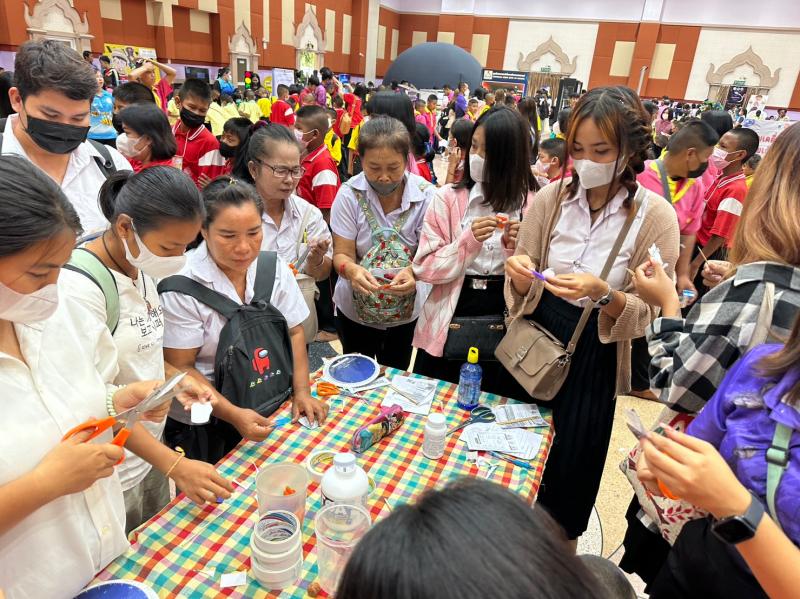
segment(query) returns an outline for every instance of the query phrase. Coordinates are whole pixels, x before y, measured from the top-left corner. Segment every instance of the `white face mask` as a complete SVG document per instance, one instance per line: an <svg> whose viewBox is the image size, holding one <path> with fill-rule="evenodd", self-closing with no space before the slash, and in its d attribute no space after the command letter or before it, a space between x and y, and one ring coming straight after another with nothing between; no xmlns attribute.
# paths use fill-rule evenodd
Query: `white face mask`
<svg viewBox="0 0 800 599"><path fill-rule="evenodd" d="M585 159L574 159L573 166L578 175L581 186L585 189L590 189L610 184L614 180L615 176L622 172L625 166L624 160L620 160L619 165L619 172L615 174L614 169L615 162L604 163L600 163Z"/></svg>
<svg viewBox="0 0 800 599"><path fill-rule="evenodd" d="M147 275L156 279L161 279L179 273L185 265L187 259L185 255L164 257L153 254L143 242L133 228L134 237L139 250L139 256L134 258L131 253L126 240L122 239L125 248L126 258L130 264L139 269Z"/></svg>
<svg viewBox="0 0 800 599"><path fill-rule="evenodd" d="M485 159L478 154L474 154L470 153L469 158L470 176L473 181L481 183L484 181L484 171Z"/></svg>
<svg viewBox="0 0 800 599"><path fill-rule="evenodd" d="M127 158L134 159L146 149L147 144L138 150L137 147L142 138L130 138L125 132L118 135L116 142L116 148L121 154Z"/></svg>
<svg viewBox="0 0 800 599"><path fill-rule="evenodd" d="M0 283L0 319L20 324L28 324L48 319L56 311L58 304L58 290L56 284L50 284L30 294L21 294Z"/></svg>

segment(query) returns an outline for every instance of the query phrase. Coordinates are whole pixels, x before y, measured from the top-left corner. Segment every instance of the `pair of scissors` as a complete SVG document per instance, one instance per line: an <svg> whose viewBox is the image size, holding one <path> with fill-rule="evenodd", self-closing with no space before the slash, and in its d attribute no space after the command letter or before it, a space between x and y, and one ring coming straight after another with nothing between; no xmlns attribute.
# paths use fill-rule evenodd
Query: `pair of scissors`
<svg viewBox="0 0 800 599"><path fill-rule="evenodd" d="M317 383L317 395L321 397L332 397L340 395L357 399L362 399L361 397L345 390L334 384L326 381L321 381Z"/></svg>
<svg viewBox="0 0 800 599"><path fill-rule="evenodd" d="M446 434L446 437L457 431L462 429L467 426L476 423L490 423L496 421L496 416L490 408L485 406L478 406L473 409L468 419L461 424L449 430Z"/></svg>
<svg viewBox="0 0 800 599"><path fill-rule="evenodd" d="M117 424L121 424L121 428L113 438L110 444L123 447L128 439L134 426L142 414L166 402L174 396L173 390L182 379L186 376L187 372L181 372L172 377L138 404L132 408L116 415L99 419L91 418L69 430L63 437L62 442L82 432L91 432L85 442L92 440ZM117 463L121 463L124 459L124 455Z"/></svg>

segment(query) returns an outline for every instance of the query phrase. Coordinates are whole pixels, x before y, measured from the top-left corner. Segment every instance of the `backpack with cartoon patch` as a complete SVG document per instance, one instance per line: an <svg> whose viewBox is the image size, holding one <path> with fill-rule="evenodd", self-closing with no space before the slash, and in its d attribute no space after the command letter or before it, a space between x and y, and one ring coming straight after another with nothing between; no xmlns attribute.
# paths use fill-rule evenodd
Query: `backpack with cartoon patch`
<svg viewBox="0 0 800 599"><path fill-rule="evenodd" d="M360 265L374 275L374 271L391 271L411 266L413 259L413 253L400 237L399 233L411 214L413 205L399 216L392 227L384 228L379 224L364 192L351 187L362 211L371 229L373 245L361 259ZM358 317L364 324L389 324L409 320L413 314L416 292L405 296L399 296L379 290L375 293L365 294L353 292L354 303Z"/></svg>

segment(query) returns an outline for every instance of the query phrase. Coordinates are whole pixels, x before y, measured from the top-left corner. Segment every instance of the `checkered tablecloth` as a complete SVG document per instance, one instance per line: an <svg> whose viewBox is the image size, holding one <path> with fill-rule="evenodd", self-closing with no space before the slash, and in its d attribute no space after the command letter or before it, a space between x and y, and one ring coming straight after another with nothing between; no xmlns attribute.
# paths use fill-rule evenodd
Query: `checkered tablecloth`
<svg viewBox="0 0 800 599"><path fill-rule="evenodd" d="M247 584L234 588L220 589L221 574L250 570L250 536L257 518L255 475L258 468L269 463L287 461L302 463L311 452L320 449L348 450L350 440L355 431L377 413L386 388L365 393L362 401L349 398L333 400L331 414L323 427L313 430L290 424L274 430L264 442L243 442L217 466L221 475L237 483L232 497L221 504L200 508L181 494L159 514L131 534L132 547L97 575L97 581L113 579L136 579L150 585L162 597L304 597L308 587L317 577L314 528L313 521L320 504L319 483L309 484L303 531L304 561L302 576L297 585L275 593L263 588L248 574ZM405 421L399 429L357 457L358 462L376 482L376 488L370 497L370 508L374 521L386 516L398 505L412 501L427 489L440 488L461 476L484 476L488 473L468 461L466 444L460 442L458 432L448 438L444 457L437 461L425 458L421 451L426 417L407 413ZM552 426L538 429L544 439L530 471L497 459L499 466L488 478L516 492L531 503L535 499L553 437ZM467 415L456 404L457 386L440 380L432 410L444 411L449 428L463 422ZM505 399L484 393L480 403L490 405L504 403ZM275 416L289 414L288 403ZM552 424L549 411L542 408L542 415ZM386 376L400 373L387 368Z"/></svg>

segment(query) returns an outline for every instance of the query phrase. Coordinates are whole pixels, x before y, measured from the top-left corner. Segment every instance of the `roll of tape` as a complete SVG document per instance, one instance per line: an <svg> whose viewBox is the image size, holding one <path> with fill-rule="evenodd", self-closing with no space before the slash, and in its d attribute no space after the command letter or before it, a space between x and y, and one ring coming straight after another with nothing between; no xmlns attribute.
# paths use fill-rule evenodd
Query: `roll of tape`
<svg viewBox="0 0 800 599"><path fill-rule="evenodd" d="M333 459L337 452L333 450L318 450L311 453L307 459L305 464L310 477L316 482L320 482L326 470L333 465Z"/></svg>

